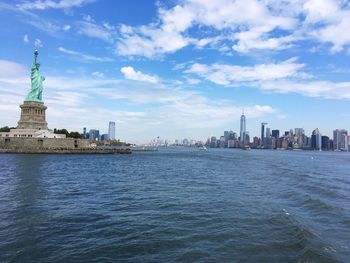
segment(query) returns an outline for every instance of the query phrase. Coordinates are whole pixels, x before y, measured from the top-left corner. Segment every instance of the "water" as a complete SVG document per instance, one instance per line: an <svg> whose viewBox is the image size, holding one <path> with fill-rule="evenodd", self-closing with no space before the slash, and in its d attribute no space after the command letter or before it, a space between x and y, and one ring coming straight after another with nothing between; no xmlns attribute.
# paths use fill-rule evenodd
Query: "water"
<svg viewBox="0 0 350 263"><path fill-rule="evenodd" d="M0 155L0 262L312 262L350 262L350 153L272 151L212 150L202 152L192 149L172 149L155 152L136 153L129 155Z"/></svg>

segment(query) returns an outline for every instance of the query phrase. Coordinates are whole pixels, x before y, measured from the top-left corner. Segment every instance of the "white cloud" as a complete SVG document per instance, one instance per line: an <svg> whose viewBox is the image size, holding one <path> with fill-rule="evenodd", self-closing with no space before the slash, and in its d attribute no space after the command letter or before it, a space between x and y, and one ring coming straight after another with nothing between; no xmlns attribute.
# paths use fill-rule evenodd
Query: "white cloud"
<svg viewBox="0 0 350 263"><path fill-rule="evenodd" d="M163 7L159 8L157 21L146 25L133 27L126 25L122 25L119 30L121 36L117 39L116 48L117 54L125 56L143 56L149 58L157 58L168 53L173 53L189 45L193 45L198 48L210 46L221 52L230 55L232 50L241 53L247 53L252 50L281 50L290 48L300 41L307 40L315 40L322 43L328 43L332 45L331 52L337 52L342 51L344 47L350 45L350 35L345 33L350 26L350 5L340 0L306 0L286 1L266 0L262 1L254 0L239 1L229 0L206 1L194 0L185 0L169 9ZM193 34L192 28L196 28L197 35ZM231 51L228 47L232 47Z"/></svg>
<svg viewBox="0 0 350 263"><path fill-rule="evenodd" d="M42 41L39 39L35 39L34 44L34 45L36 48L43 47Z"/></svg>
<svg viewBox="0 0 350 263"><path fill-rule="evenodd" d="M94 72L93 71L92 76L100 78L104 77L104 74L100 72L96 72L98 71Z"/></svg>
<svg viewBox="0 0 350 263"><path fill-rule="evenodd" d="M158 79L157 77L145 74L140 71L136 71L133 67L129 66L125 67L122 67L120 71L124 76L126 79L131 80L141 81L145 82L154 83L158 83Z"/></svg>
<svg viewBox="0 0 350 263"><path fill-rule="evenodd" d="M28 69L22 65L11 61L5 60L0 60L0 78L9 78L22 76L27 72L29 72L29 69Z"/></svg>
<svg viewBox="0 0 350 263"><path fill-rule="evenodd" d="M78 33L89 37L96 38L102 40L106 42L112 43L114 38L113 35L114 31L107 28L103 26L98 25L90 16L86 16L88 17L84 17L84 20L77 23L78 29Z"/></svg>
<svg viewBox="0 0 350 263"><path fill-rule="evenodd" d="M310 97L318 97L330 99L350 99L350 82L338 82L322 81L302 82L283 80L278 80L274 81L261 82L258 87L264 90L277 92L282 93L295 93Z"/></svg>
<svg viewBox="0 0 350 263"><path fill-rule="evenodd" d="M346 33L350 27L350 5L346 1L330 0L307 0L303 5L303 13L305 16L305 24L308 30L307 34L314 39L324 43L329 43L332 45L331 50L333 52L338 52L342 51L344 47L350 45L350 35Z"/></svg>
<svg viewBox="0 0 350 263"><path fill-rule="evenodd" d="M71 28L71 26L67 24L68 25L64 25L62 29L64 30L62 31L69 31Z"/></svg>
<svg viewBox="0 0 350 263"><path fill-rule="evenodd" d="M118 39L116 46L116 50L117 54L125 56L131 56L140 55L149 58L154 58L159 56L165 53L172 53L188 45L192 41L188 38L184 37L178 32L166 31L162 28L160 29L149 27L132 28L128 27L122 26L120 30L122 37Z"/></svg>
<svg viewBox="0 0 350 263"><path fill-rule="evenodd" d="M58 50L63 53L66 54L71 55L73 59L74 58L78 59L82 61L86 61L88 62L92 61L101 62L109 62L113 61L113 59L106 57L100 57L89 55L79 52L64 48L65 47L59 47Z"/></svg>
<svg viewBox="0 0 350 263"><path fill-rule="evenodd" d="M193 78L190 78L186 77L186 80L188 84L192 85L196 85L202 82L201 81L201 80Z"/></svg>
<svg viewBox="0 0 350 263"><path fill-rule="evenodd" d="M190 73L196 74L214 83L221 85L233 85L237 82L241 82L264 81L268 80L281 79L293 77L304 76L298 71L306 65L302 64L296 63L296 58L292 58L281 63L264 64L260 64L253 66L245 66L222 64L214 63L216 64L209 65L197 63L192 64L185 72Z"/></svg>
<svg viewBox="0 0 350 263"><path fill-rule="evenodd" d="M17 5L17 7L24 9L34 9L43 10L51 8L56 9L67 9L75 7L80 7L85 4L92 2L92 0L56 0L58 1L52 0L38 0L34 1L26 1Z"/></svg>
<svg viewBox="0 0 350 263"><path fill-rule="evenodd" d="M118 40L116 50L118 54L128 56L136 56L138 55L153 58L166 53L171 53L183 48L191 44L201 48L208 45L218 45L218 42L226 40L239 43L234 45L236 51L245 51L252 48L263 49L280 49L289 47L294 38L287 33L279 38L272 38L266 35L276 29L287 31L291 31L295 28L297 20L291 17L275 15L264 2L255 0L239 1L226 0L210 1L187 0L169 9L159 8L159 23L153 23L148 25L137 27L133 27L122 25L120 29L121 36ZM197 25L212 28L215 32L216 36L209 36L199 39L192 37L188 37L187 31ZM241 34L233 34L238 30ZM221 32L225 29L225 33Z"/></svg>
<svg viewBox="0 0 350 263"><path fill-rule="evenodd" d="M25 43L29 43L29 39L28 34L25 34L23 37L24 44Z"/></svg>

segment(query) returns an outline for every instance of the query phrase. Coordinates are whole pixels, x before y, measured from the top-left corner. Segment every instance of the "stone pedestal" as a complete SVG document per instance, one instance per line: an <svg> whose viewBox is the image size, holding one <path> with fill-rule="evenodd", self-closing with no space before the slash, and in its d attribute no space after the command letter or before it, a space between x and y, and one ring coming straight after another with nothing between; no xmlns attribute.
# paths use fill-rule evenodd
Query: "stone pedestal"
<svg viewBox="0 0 350 263"><path fill-rule="evenodd" d="M38 102L24 101L24 102L21 106L20 104L21 111L21 115L20 119L18 123L17 129L31 129L46 130L48 129L46 120L46 116L45 112L47 108L42 102Z"/></svg>

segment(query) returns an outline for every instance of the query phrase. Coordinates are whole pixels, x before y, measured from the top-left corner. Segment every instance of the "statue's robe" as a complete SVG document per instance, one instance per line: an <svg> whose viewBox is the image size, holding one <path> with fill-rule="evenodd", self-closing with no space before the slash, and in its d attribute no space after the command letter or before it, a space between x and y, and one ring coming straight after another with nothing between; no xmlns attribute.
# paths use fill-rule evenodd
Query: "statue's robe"
<svg viewBox="0 0 350 263"><path fill-rule="evenodd" d="M33 63L31 70L31 89L26 98L26 101L42 101L43 81L46 79L40 74L38 66L37 67L36 63Z"/></svg>

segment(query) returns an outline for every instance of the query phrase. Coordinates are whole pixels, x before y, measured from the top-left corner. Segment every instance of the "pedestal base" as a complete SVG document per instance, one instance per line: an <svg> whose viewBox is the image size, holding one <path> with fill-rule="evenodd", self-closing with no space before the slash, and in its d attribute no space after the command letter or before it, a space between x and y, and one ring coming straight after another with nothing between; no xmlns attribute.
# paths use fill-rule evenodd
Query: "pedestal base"
<svg viewBox="0 0 350 263"><path fill-rule="evenodd" d="M44 104L40 102L24 101L24 102L21 106L20 104L21 111L21 115L20 119L18 123L17 129L35 129L42 130L40 129L46 130L48 129L46 120L46 116L45 112L47 108Z"/></svg>

